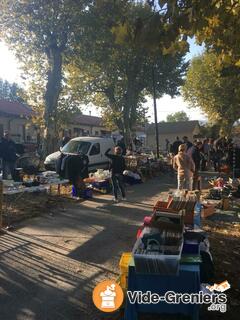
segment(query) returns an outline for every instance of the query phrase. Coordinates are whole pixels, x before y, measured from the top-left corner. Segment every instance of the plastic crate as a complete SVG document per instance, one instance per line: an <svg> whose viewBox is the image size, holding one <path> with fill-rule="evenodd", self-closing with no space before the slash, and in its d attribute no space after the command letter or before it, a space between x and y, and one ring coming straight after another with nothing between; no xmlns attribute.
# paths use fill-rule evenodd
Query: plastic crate
<svg viewBox="0 0 240 320"><path fill-rule="evenodd" d="M128 286L128 274L126 273L124 273L120 275L120 285L122 289L126 290Z"/></svg>
<svg viewBox="0 0 240 320"><path fill-rule="evenodd" d="M198 255L199 253L199 246L198 242L194 243L190 243L184 242L182 252L182 254L194 254Z"/></svg>
<svg viewBox="0 0 240 320"><path fill-rule="evenodd" d="M107 180L97 181L92 183L92 186L95 188L99 188L97 189L103 188L107 188L109 186L110 182L108 179Z"/></svg>
<svg viewBox="0 0 240 320"><path fill-rule="evenodd" d="M159 254L153 255L147 254L149 255L139 254L134 254L134 258L136 270L136 273L145 274L149 274L170 275L178 275L179 271L179 266L181 255L181 248L179 248L179 254L171 255L163 255Z"/></svg>
<svg viewBox="0 0 240 320"><path fill-rule="evenodd" d="M142 253L138 252L139 247L142 247L143 243L140 237L136 242L133 249L133 255L136 269L136 273L143 274L148 274L171 275L178 275L179 271L179 266L182 250L183 242L181 238L176 245L161 245L158 252L154 252ZM143 237L145 233L147 235L150 229L154 232L154 228L145 228L142 234Z"/></svg>
<svg viewBox="0 0 240 320"><path fill-rule="evenodd" d="M132 257L132 253L130 252L124 252L121 257L119 264L121 274L128 274L128 269L129 263Z"/></svg>

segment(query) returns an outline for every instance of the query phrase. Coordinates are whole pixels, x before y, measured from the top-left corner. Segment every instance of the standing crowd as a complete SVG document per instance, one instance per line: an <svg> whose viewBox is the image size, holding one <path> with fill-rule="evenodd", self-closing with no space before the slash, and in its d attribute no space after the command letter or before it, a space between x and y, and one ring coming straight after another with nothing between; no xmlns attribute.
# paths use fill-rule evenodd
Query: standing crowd
<svg viewBox="0 0 240 320"><path fill-rule="evenodd" d="M217 172L221 172L225 169L234 172L235 170L240 177L240 149L234 145L232 139L223 138L213 139L196 140L192 143L185 135L181 141L178 136L172 144L166 138L166 150L171 154L173 167L177 173L178 189L196 190L201 188L201 177L199 172L213 169ZM89 160L86 155L68 155L62 154L58 161L57 168L58 173L63 176L67 173L69 179L72 183L76 191L76 195L80 194L84 186L83 179L88 177L88 166ZM107 150L105 156L109 159L111 164L110 168L112 181L114 201L118 201L120 193L122 199L125 200L126 196L123 180L123 173L126 168L124 156L130 152L126 147L123 139L121 139L113 150ZM2 160L2 178L7 179L9 175L13 178L17 157L18 159L17 146L11 138L9 131L5 131L3 137L0 142L0 157ZM70 137L65 137L62 142L63 147L70 139ZM138 141L133 141L136 146Z"/></svg>
<svg viewBox="0 0 240 320"><path fill-rule="evenodd" d="M196 140L192 143L188 140L188 137L184 136L182 142L178 136L169 149L171 155L173 160L173 168L177 171L178 181L178 189L184 189L193 190L200 189L200 184L201 178L198 171L205 171L213 169L217 172L224 170L228 170L231 171L236 169L234 161L235 156L234 153L239 153L239 148L236 152L232 139L223 138L219 138L215 140L212 139Z"/></svg>

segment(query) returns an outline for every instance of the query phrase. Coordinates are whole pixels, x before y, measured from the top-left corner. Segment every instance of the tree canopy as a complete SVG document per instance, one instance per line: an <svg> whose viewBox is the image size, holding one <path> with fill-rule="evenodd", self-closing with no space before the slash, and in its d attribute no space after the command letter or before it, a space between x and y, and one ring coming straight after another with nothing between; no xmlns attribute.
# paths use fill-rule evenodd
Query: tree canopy
<svg viewBox="0 0 240 320"><path fill-rule="evenodd" d="M1 11L0 20L1 26L0 35L15 53L21 63L27 82L29 100L42 114L41 121L45 134L45 153L51 152L56 144L57 129L55 121L58 112L61 108L59 101L66 99L70 92L62 89L70 89L78 94L70 95L78 101L97 101L103 110L104 118L113 123L128 135L136 122L144 119L145 111L142 105L145 95L152 93L152 68L155 73L157 94L159 98L163 93L168 93L172 96L178 93L178 88L182 83L182 79L186 66L183 61L183 55L187 49L187 41L181 36L181 32L164 13L157 13L147 5L127 0L96 0L92 1L82 0L31 0L23 1L6 0L1 3ZM160 23L156 29L154 21L160 18ZM71 84L68 86L68 80L71 76ZM150 21L146 25L143 21Z"/></svg>
<svg viewBox="0 0 240 320"><path fill-rule="evenodd" d="M24 91L23 90L20 86L15 83L11 83L6 80L0 79L0 99L4 100L13 101L23 102L23 100L22 96L24 95Z"/></svg>
<svg viewBox="0 0 240 320"><path fill-rule="evenodd" d="M210 0L206 1L200 0L147 0L146 2L157 12L165 12L165 16L169 18L176 27L180 29L182 34L189 36L195 36L199 43L204 43L208 49L210 48L215 50L220 60L226 63L235 65L236 67L240 67L240 48L239 50L240 34L238 31L240 28L240 2L237 0ZM161 24L161 18L155 21L156 25Z"/></svg>
<svg viewBox="0 0 240 320"><path fill-rule="evenodd" d="M239 79L240 75L234 74L223 75L222 71L225 65L219 64L219 59L217 55L213 53L206 53L201 56L194 58L187 73L186 81L182 89L183 98L193 107L200 107L208 116L210 121L220 124L222 131L227 134L231 131L234 122L240 118L240 111L239 106L240 100Z"/></svg>
<svg viewBox="0 0 240 320"><path fill-rule="evenodd" d="M154 14L148 6L134 4L130 1L106 1L96 1L96 5L90 8L87 16L85 28L86 33L82 34L78 54L69 66L68 73L70 79L69 84L76 95L84 97L85 102L91 102L101 107L104 119L111 125L116 127L129 139L131 132L136 124L145 121L146 110L142 107L146 95L151 95L153 91L153 70L154 70L157 98L166 93L173 97L179 93L178 89L182 84L187 65L184 61L185 48L176 53L169 53L165 50L173 44L171 38L161 38L162 44L153 50L147 46L145 42L136 35L136 23L142 19L147 19ZM182 43L175 34L174 43L177 48ZM142 38L145 31L143 29Z"/></svg>
<svg viewBox="0 0 240 320"><path fill-rule="evenodd" d="M174 122L185 121L189 121L189 118L186 113L187 112L181 111L167 115L167 119L166 117L167 122Z"/></svg>
<svg viewBox="0 0 240 320"><path fill-rule="evenodd" d="M58 102L64 81L63 76L63 72L64 66L73 53L73 45L77 35L80 31L80 26L81 16L86 7L88 1L80 0L32 0L24 1L6 0L1 3L1 11L0 20L1 26L0 35L15 53L21 64L25 75L28 79L29 92L33 92L32 98L44 112L44 119L43 123L45 130L45 153L52 151L56 142L56 127L54 122L58 106Z"/></svg>
<svg viewBox="0 0 240 320"><path fill-rule="evenodd" d="M147 3L152 7L155 12L160 12L164 11L166 16L180 29L182 34L190 37L194 36L199 44L204 43L206 50L209 54L203 58L209 67L208 71L198 59L193 62L187 78L187 82L184 89L185 97L194 106L199 105L208 115L211 121L219 123L223 131L229 132L233 122L240 117L237 106L239 98L238 83L240 72L240 34L238 31L240 28L240 2L237 0L211 0L207 1L197 0L148 0ZM156 25L161 24L161 19L155 21Z"/></svg>

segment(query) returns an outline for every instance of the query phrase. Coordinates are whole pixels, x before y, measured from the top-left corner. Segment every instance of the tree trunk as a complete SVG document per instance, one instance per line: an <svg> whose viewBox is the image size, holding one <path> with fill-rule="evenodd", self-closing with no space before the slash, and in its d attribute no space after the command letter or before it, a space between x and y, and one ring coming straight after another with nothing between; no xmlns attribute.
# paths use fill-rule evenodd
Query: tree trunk
<svg viewBox="0 0 240 320"><path fill-rule="evenodd" d="M231 133L232 133L233 125L235 121L235 120L230 119L226 119L222 121L220 131L220 135L223 136L230 137Z"/></svg>
<svg viewBox="0 0 240 320"><path fill-rule="evenodd" d="M135 93L134 86L134 80L130 71L129 70L128 78L127 93L126 91L124 102L123 113L123 117L125 132L125 137L124 137L126 145L128 146L130 145L132 141L131 136L131 121L130 121L132 105L134 104L134 91Z"/></svg>
<svg viewBox="0 0 240 320"><path fill-rule="evenodd" d="M45 126L44 138L43 149L43 155L44 157L49 154L57 150L57 138L55 122L55 115L57 111L58 100L62 88L61 84L62 76L62 52L56 47L49 49L48 58L49 68L46 88L45 99L45 110L44 114Z"/></svg>
<svg viewBox="0 0 240 320"><path fill-rule="evenodd" d="M137 57L137 59L135 63L130 66L129 66L127 74L127 81L128 79L126 93L124 99L124 108L123 115L125 131L125 141L126 145L128 145L132 144L132 131L136 123L137 102L138 98L137 89L136 79L139 73L139 65L141 65L140 61L140 57Z"/></svg>
<svg viewBox="0 0 240 320"><path fill-rule="evenodd" d="M124 141L126 146L129 147L131 143L131 134L129 129L125 128L124 133Z"/></svg>

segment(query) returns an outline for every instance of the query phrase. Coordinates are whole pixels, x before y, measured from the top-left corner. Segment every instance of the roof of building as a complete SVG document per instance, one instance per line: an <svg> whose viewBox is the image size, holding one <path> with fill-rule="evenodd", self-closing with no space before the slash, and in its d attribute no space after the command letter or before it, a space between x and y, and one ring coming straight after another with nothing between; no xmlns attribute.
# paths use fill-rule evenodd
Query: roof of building
<svg viewBox="0 0 240 320"><path fill-rule="evenodd" d="M22 103L16 101L14 102L9 101L5 100L0 100L0 113L3 113L7 115L16 116L21 117L19 116L27 117L31 116L33 113L33 112L30 107Z"/></svg>
<svg viewBox="0 0 240 320"><path fill-rule="evenodd" d="M100 117L88 115L81 114L83 115L78 115L73 118L73 123L75 123L85 125L101 127L105 127L104 126L102 122L102 118Z"/></svg>
<svg viewBox="0 0 240 320"><path fill-rule="evenodd" d="M199 126L199 122L196 120L191 120L193 121L189 121L169 122L164 122L158 123L158 128L159 134L170 134L168 133L175 134L179 134L189 132L193 132L193 130L197 127L195 126ZM147 131L148 134L155 134L155 124L153 123L148 126Z"/></svg>

